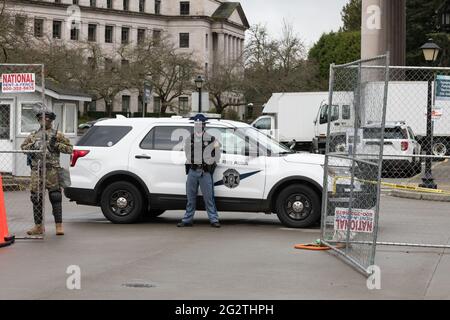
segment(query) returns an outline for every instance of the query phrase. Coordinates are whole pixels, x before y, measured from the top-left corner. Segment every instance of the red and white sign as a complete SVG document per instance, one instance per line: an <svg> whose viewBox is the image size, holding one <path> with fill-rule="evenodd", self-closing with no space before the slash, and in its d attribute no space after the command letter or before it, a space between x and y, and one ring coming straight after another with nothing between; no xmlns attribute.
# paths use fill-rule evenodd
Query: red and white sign
<svg viewBox="0 0 450 320"><path fill-rule="evenodd" d="M35 92L35 73L14 73L12 74L2 74L1 81L2 79L2 93L24 93Z"/></svg>
<svg viewBox="0 0 450 320"><path fill-rule="evenodd" d="M343 208L335 208L335 216L334 229L338 231L347 231L350 222L350 232L373 233L374 229L374 221L375 211L367 209L353 209L351 215L352 215L350 220L349 217L350 212L349 209Z"/></svg>
<svg viewBox="0 0 450 320"><path fill-rule="evenodd" d="M437 109L437 108L432 110L432 119L435 120L439 120L443 115L443 109Z"/></svg>

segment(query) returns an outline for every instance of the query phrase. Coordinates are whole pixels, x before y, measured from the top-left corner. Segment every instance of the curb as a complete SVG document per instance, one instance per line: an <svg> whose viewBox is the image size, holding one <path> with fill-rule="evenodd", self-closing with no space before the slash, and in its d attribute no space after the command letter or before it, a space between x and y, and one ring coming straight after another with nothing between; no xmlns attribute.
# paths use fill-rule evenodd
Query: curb
<svg viewBox="0 0 450 320"><path fill-rule="evenodd" d="M423 193L417 192L406 191L396 190L391 190L390 195L394 197L409 199L420 200L428 201L445 202L450 202L450 195L434 194Z"/></svg>

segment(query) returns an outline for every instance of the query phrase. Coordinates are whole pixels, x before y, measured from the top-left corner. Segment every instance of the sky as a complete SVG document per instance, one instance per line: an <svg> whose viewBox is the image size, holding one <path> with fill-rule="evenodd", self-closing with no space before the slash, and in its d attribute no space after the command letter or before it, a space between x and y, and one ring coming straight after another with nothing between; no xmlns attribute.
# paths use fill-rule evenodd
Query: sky
<svg viewBox="0 0 450 320"><path fill-rule="evenodd" d="M342 25L340 13L342 9L349 0L236 0L240 2L245 12L250 25L261 23L266 25L270 34L274 37L280 36L284 18L292 24L296 32L304 42L307 47L311 47L320 37L324 32L337 31Z"/></svg>

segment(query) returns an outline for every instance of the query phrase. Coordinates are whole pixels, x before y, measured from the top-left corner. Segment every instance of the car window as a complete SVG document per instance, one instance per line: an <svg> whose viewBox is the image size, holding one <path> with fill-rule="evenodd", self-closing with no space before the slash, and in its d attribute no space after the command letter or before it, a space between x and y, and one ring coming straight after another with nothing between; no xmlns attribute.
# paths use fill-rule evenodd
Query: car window
<svg viewBox="0 0 450 320"><path fill-rule="evenodd" d="M271 119L269 118L263 118L259 120L254 124L254 127L260 130L271 130Z"/></svg>
<svg viewBox="0 0 450 320"><path fill-rule="evenodd" d="M339 106L335 105L333 105L331 113L331 120L332 122L338 120L339 118Z"/></svg>
<svg viewBox="0 0 450 320"><path fill-rule="evenodd" d="M151 150L170 151L174 151L178 145L183 145L185 139L189 137L192 133L192 127L172 126L160 126L152 128L140 144L141 149Z"/></svg>
<svg viewBox="0 0 450 320"><path fill-rule="evenodd" d="M327 123L328 115L328 105L323 105L320 110L320 124L322 124Z"/></svg>
<svg viewBox="0 0 450 320"><path fill-rule="evenodd" d="M407 131L399 127L395 127L393 128L385 128L385 130L384 139L389 140L407 139L408 138ZM381 128L365 128L363 133L364 139L380 139L381 137Z"/></svg>
<svg viewBox="0 0 450 320"><path fill-rule="evenodd" d="M342 119L347 120L351 119L351 110L349 105L343 105L342 108Z"/></svg>
<svg viewBox="0 0 450 320"><path fill-rule="evenodd" d="M293 153L293 151L283 145L280 144L275 140L252 127L248 127L244 128L235 129L225 128L208 128L207 133L213 136L221 143L222 153L249 156L278 156Z"/></svg>
<svg viewBox="0 0 450 320"><path fill-rule="evenodd" d="M328 122L328 114L329 110L328 105L323 105L320 111L320 124L324 124ZM335 121L339 119L339 106L335 105L333 105L331 109L331 122Z"/></svg>
<svg viewBox="0 0 450 320"><path fill-rule="evenodd" d="M132 130L132 126L94 126L81 138L77 144L77 146L98 147L111 147L117 144L121 140Z"/></svg>
<svg viewBox="0 0 450 320"><path fill-rule="evenodd" d="M412 140L416 140L415 136L411 128L409 126L408 129L411 141Z"/></svg>
<svg viewBox="0 0 450 320"><path fill-rule="evenodd" d="M245 147L246 143L245 138L241 136L236 134L234 129L216 128L208 128L207 131L208 134L215 137L219 141L221 145L221 149L223 153L228 154L245 155Z"/></svg>

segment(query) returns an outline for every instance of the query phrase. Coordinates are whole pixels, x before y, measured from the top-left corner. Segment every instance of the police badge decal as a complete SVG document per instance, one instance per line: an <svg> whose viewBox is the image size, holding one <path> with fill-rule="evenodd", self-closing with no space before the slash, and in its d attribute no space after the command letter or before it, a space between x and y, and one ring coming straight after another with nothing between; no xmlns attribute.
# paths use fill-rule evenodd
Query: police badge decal
<svg viewBox="0 0 450 320"><path fill-rule="evenodd" d="M240 175L237 171L233 169L228 169L230 170L225 171L223 177L223 182L225 186L231 189L233 189L239 186L240 182Z"/></svg>

